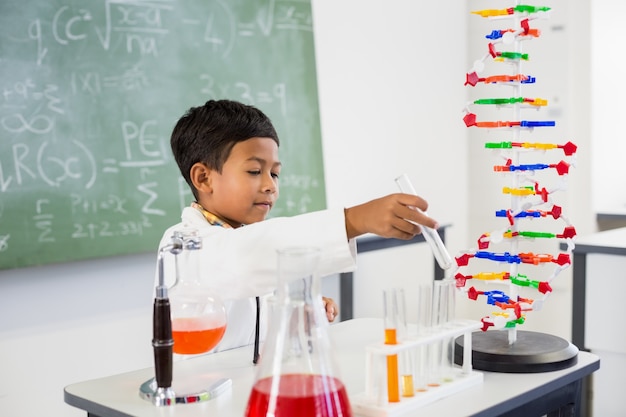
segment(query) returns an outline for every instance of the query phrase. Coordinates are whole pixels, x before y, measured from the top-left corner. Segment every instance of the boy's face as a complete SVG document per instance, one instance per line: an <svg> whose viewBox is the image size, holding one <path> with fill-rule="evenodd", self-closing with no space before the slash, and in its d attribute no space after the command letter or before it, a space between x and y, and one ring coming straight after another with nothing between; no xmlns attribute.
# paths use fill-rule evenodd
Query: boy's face
<svg viewBox="0 0 626 417"><path fill-rule="evenodd" d="M261 221L266 218L278 197L279 193L278 179L281 168L278 153L278 146L272 138L255 137L235 144L223 166L221 174L213 170L208 171L207 180L199 190L200 204L207 210L229 223L232 227L236 227Z"/></svg>

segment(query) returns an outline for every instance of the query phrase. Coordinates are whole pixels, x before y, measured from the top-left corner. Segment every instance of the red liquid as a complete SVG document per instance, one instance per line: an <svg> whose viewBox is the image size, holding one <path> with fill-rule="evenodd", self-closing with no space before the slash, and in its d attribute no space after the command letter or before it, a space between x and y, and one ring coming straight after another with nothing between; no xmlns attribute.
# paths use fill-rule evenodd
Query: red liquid
<svg viewBox="0 0 626 417"><path fill-rule="evenodd" d="M352 417L352 412L345 387L341 381L334 377L318 375L291 374L277 376L280 380L277 392L274 397L270 394L273 377L264 378L256 382L251 393L244 417L265 417L269 415L277 417Z"/></svg>
<svg viewBox="0 0 626 417"><path fill-rule="evenodd" d="M172 336L174 341L173 352L179 354L198 354L207 352L214 348L221 340L225 332L226 324L220 327L206 328L199 328L196 318L179 318L172 320Z"/></svg>

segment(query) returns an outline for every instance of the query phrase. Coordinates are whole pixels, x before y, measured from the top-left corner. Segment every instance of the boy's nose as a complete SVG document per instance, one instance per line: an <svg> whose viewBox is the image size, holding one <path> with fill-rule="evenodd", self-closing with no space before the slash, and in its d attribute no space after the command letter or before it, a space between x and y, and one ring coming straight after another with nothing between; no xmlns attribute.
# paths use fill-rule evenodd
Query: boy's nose
<svg viewBox="0 0 626 417"><path fill-rule="evenodd" d="M269 176L268 178L267 176L263 184L263 191L267 193L272 193L276 192L277 188L277 185L273 178L274 177Z"/></svg>

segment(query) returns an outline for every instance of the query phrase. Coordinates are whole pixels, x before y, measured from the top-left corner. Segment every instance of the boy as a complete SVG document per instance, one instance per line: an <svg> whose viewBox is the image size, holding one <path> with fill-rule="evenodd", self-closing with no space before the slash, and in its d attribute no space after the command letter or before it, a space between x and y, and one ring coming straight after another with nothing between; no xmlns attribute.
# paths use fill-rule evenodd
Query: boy
<svg viewBox="0 0 626 417"><path fill-rule="evenodd" d="M176 124L171 137L171 148L181 173L191 188L195 201L183 210L181 223L170 228L164 234L160 247L168 243L173 232L184 227L197 229L202 239L202 270L207 272L200 280L216 289L226 302L228 321L226 333L217 349L223 350L255 343L255 327L260 322L257 309L259 297L270 294L276 288L276 250L290 246L314 246L322 249L318 273L322 276L355 270L356 237L367 232L390 238L409 239L422 231L415 223L436 228L436 221L409 207L427 210L427 202L418 196L403 194L393 194L346 209L330 209L291 217L266 219L279 194L279 176L282 168L278 155L279 139L270 119L257 108L228 100L210 100L202 106L191 108ZM333 300L325 298L327 318L332 322L339 311ZM265 334L266 319L262 316L260 333Z"/></svg>

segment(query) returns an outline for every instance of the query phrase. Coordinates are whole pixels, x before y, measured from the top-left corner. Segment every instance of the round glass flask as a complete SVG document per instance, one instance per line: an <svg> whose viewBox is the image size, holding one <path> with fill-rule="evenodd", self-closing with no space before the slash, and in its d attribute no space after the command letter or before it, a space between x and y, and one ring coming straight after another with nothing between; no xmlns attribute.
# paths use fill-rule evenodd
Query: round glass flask
<svg viewBox="0 0 626 417"><path fill-rule="evenodd" d="M169 291L169 296L171 307L172 337L174 341L173 352L180 355L189 355L205 353L216 347L221 340L226 330L227 319L224 303L213 289L201 283L200 276L200 266L202 241L194 231L175 232L181 236L184 243L182 252L176 256L176 281Z"/></svg>
<svg viewBox="0 0 626 417"><path fill-rule="evenodd" d="M296 415L303 417L351 417L352 413L345 386L339 378L338 369L334 361L328 329L329 325L325 314L316 271L320 254L317 248L290 248L278 251L278 287L271 311L268 332L245 413L245 417L290 417Z"/></svg>

